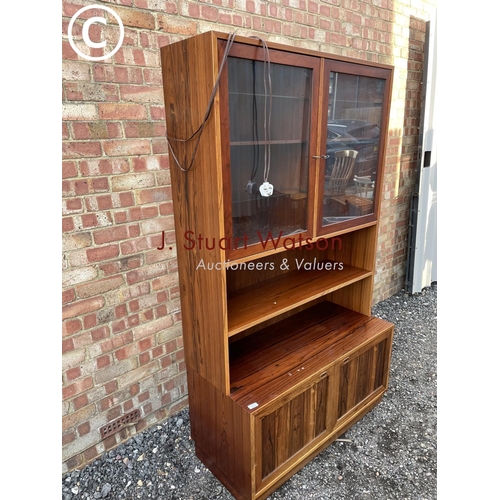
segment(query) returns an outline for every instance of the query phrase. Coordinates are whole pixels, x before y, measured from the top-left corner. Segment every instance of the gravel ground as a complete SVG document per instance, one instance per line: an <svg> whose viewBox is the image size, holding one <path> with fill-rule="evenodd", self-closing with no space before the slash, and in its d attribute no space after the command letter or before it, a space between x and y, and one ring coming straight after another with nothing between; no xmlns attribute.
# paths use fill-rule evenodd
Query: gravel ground
<svg viewBox="0 0 500 500"><path fill-rule="evenodd" d="M395 323L395 331L389 388L379 405L340 438L346 441L337 441L332 444L270 496L269 500L314 499L320 500L335 499L384 500L388 499L429 500L437 498L437 440L436 436L437 416L437 284L432 285L419 294L408 296L401 292L374 307L373 314ZM139 434L81 470L76 470L62 477L62 500L95 499L124 500L135 499L180 500L232 500L232 496L195 456L193 442L190 438L189 413L188 408Z"/></svg>

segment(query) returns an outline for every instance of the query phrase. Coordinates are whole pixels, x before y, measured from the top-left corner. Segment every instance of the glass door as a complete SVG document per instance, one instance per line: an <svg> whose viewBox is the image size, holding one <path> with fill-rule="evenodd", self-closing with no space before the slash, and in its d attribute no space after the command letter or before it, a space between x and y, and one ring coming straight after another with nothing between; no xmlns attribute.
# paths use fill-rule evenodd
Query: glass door
<svg viewBox="0 0 500 500"><path fill-rule="evenodd" d="M326 73L324 93L327 97L325 118L322 131L322 146L323 162L320 178L320 235L358 224L362 221L375 220L374 208L380 179L381 163L383 156L382 140L385 128L385 98L387 89L385 71L372 68L361 67L355 71L345 72L352 65L330 62L326 66ZM377 72L383 77L376 77Z"/></svg>
<svg viewBox="0 0 500 500"><path fill-rule="evenodd" d="M310 166L311 148L315 147L317 102L316 72L319 68L319 59L294 55L293 59L275 51L269 51L269 59L261 47L246 47L235 44L227 61L227 126L229 137L229 175L225 182L225 202L230 198L230 209L225 217L226 236L230 236L229 254L232 258L255 254L263 251L293 246L294 240L298 243L311 234L313 215L311 206L314 178Z"/></svg>

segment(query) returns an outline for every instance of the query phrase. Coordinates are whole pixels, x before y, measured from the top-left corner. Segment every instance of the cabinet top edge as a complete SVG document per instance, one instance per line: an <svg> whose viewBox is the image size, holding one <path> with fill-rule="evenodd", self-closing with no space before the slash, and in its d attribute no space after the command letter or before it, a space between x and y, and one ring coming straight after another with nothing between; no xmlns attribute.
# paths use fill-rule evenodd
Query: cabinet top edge
<svg viewBox="0 0 500 500"><path fill-rule="evenodd" d="M303 55L307 55L320 58L366 66L376 68L388 70L392 72L394 70L394 66L388 64L371 61L324 52L317 50L304 48L265 40L269 48ZM204 37L211 36L218 40L227 40L230 33L215 31L208 31L187 38ZM234 41L240 43L257 46L261 44L261 40L250 38L251 35L236 35Z"/></svg>

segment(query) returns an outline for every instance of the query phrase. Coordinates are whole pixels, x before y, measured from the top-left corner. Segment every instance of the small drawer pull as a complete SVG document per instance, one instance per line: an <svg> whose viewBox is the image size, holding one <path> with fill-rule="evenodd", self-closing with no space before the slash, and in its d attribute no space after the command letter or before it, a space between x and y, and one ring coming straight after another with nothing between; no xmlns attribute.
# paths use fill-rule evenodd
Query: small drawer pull
<svg viewBox="0 0 500 500"><path fill-rule="evenodd" d="M320 375L320 379L321 379L325 378L328 374L328 372L325 372Z"/></svg>
<svg viewBox="0 0 500 500"><path fill-rule="evenodd" d="M342 364L344 365L348 363L349 359L349 357L347 357L343 360Z"/></svg>

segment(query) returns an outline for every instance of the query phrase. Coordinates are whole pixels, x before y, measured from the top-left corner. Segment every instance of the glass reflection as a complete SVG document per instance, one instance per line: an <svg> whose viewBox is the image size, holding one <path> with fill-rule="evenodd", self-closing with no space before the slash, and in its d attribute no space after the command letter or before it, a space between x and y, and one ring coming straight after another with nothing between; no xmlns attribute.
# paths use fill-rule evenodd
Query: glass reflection
<svg viewBox="0 0 500 500"><path fill-rule="evenodd" d="M232 235L239 248L258 243L269 237L276 238L306 231L307 221L308 158L311 112L310 106L312 69L273 63L270 65L271 87L267 78L264 62L234 57L229 57L228 64L231 181L232 195ZM272 185L272 195L263 197L260 188L266 182Z"/></svg>
<svg viewBox="0 0 500 500"><path fill-rule="evenodd" d="M326 134L326 164L325 169L322 225L325 226L373 213L373 200L377 178L384 81L376 78L331 72L329 84L328 120Z"/></svg>

